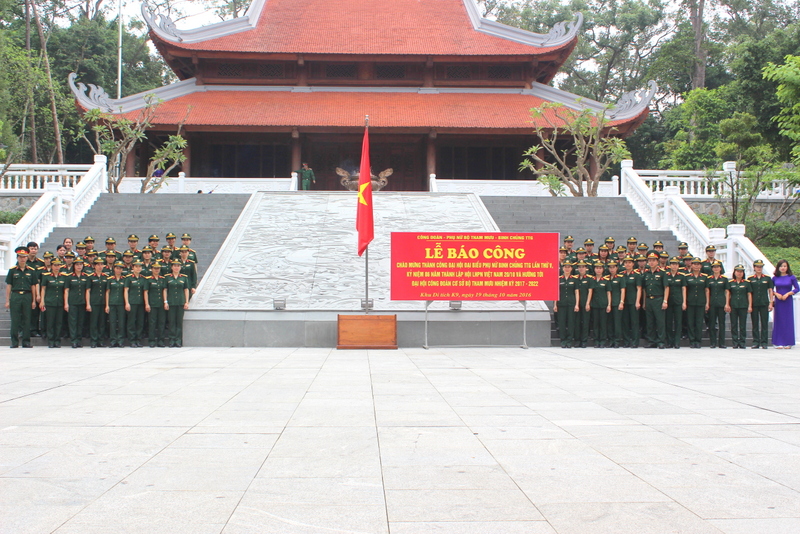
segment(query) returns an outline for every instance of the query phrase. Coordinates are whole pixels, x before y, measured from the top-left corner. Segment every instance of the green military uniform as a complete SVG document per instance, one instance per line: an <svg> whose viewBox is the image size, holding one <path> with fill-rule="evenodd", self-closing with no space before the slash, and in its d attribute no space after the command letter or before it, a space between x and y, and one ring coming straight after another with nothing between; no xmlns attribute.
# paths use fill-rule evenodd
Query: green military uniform
<svg viewBox="0 0 800 534"><path fill-rule="evenodd" d="M748 296L752 293L751 281L745 279L738 281L732 278L729 282L730 300L731 313L730 311L731 325L732 345L735 350L737 348L746 349L746 322L750 300Z"/></svg>
<svg viewBox="0 0 800 534"><path fill-rule="evenodd" d="M152 276L147 277L146 282L146 289L148 302L150 309L148 320L148 338L150 347L164 347L167 336L166 327L166 312L164 305L163 291L166 287L166 278L159 275L158 277Z"/></svg>
<svg viewBox="0 0 800 534"><path fill-rule="evenodd" d="M752 302L752 312L751 316L753 335L753 348L761 347L766 349L769 342L768 334L769 308L771 303L770 294L770 290L774 290L774 283L772 277L764 275L758 276L754 274L747 279L751 282Z"/></svg>
<svg viewBox="0 0 800 534"><path fill-rule="evenodd" d="M41 287L44 292L44 297L42 301L44 305L44 315L45 329L48 340L48 347L53 348L60 347L62 325L64 313L64 291L67 282L68 276L59 272L56 276L51 272L42 274L41 283Z"/></svg>
<svg viewBox="0 0 800 534"><path fill-rule="evenodd" d="M198 280L196 264L193 260L188 260L185 262L181 261L181 274L187 276L189 285L190 293L190 299L191 297L191 290L196 289Z"/></svg>
<svg viewBox="0 0 800 534"><path fill-rule="evenodd" d="M90 346L93 348L104 345L103 341L105 334L107 318L105 311L105 294L108 277L103 273L99 274L93 273L88 276L88 285L90 293L89 302L91 309L89 317L89 328Z"/></svg>
<svg viewBox="0 0 800 534"><path fill-rule="evenodd" d="M313 170L309 168L307 169L302 168L297 170L298 178L300 181L302 190L309 190L312 182L316 183L315 182L315 176Z"/></svg>
<svg viewBox="0 0 800 534"><path fill-rule="evenodd" d="M561 344L561 348L571 348L572 344L575 339L575 322L576 314L574 310L577 301L575 294L577 277L571 275L567 277L562 274L559 278L559 300L557 301L558 309L556 316Z"/></svg>
<svg viewBox="0 0 800 534"><path fill-rule="evenodd" d="M638 289L642 287L642 276L636 269L629 272L625 270L622 274L625 278L625 285L626 289L625 300L625 305L622 316L625 346L635 348L639 346L640 333L639 320L639 315L640 311L636 308Z"/></svg>
<svg viewBox="0 0 800 534"><path fill-rule="evenodd" d="M167 302L168 306L167 315L167 319L169 331L169 342L171 347L178 347L182 346L182 326L184 311L184 305L186 302L186 296L185 291L189 289L188 278L184 275L180 274L176 277L171 274L166 277L167 281Z"/></svg>
<svg viewBox="0 0 800 534"><path fill-rule="evenodd" d="M688 339L692 348L700 348L702 338L703 326L703 321L705 313L707 282L709 277L700 272L697 276L690 274L685 277L685 282L687 290L687 308L686 313L687 317Z"/></svg>
<svg viewBox="0 0 800 534"><path fill-rule="evenodd" d="M190 247L189 248L189 244L192 238L190 234L184 233L181 237L183 244L181 245L187 247L189 251L188 259L196 263L197 263L198 259L197 258L196 251ZM169 268L169 265L165 265L165 267Z"/></svg>
<svg viewBox="0 0 800 534"><path fill-rule="evenodd" d="M649 269L643 273L643 285L647 330L647 337L651 347L665 348L665 340L666 336L665 325L665 310L662 309L665 293L668 290L667 279L664 271L657 268L654 271Z"/></svg>
<svg viewBox="0 0 800 534"><path fill-rule="evenodd" d="M666 344L668 348L679 348L681 336L683 317L683 306L684 302L683 293L683 288L686 287L686 275L679 271L673 276L669 270L665 275L667 279L667 284L670 288L668 303L668 307L666 311Z"/></svg>
<svg viewBox="0 0 800 534"><path fill-rule="evenodd" d="M117 278L113 276L107 279L106 288L106 296L108 308L109 330L109 347L123 347L124 339L126 328L126 317L124 296L125 280L124 276Z"/></svg>
<svg viewBox="0 0 800 534"><path fill-rule="evenodd" d="M607 321L608 317L608 308L610 304L610 296L609 279L603 276L598 279L596 276L592 280L592 286L593 292L590 304L591 308L591 315L595 344L595 348L601 348L605 346L607 337L608 329Z"/></svg>
<svg viewBox="0 0 800 534"><path fill-rule="evenodd" d="M79 275L74 273L67 276L67 287L69 290L67 301L69 307L68 316L69 330L73 349L82 346L82 340L83 326L86 315L86 290L88 287L89 280L88 276L82 273Z"/></svg>
<svg viewBox="0 0 800 534"><path fill-rule="evenodd" d="M144 292L147 284L145 277L140 274L137 276L133 274L125 278L125 288L127 295L127 303L130 308L127 314L128 337L131 347L141 347L141 339L144 327Z"/></svg>
<svg viewBox="0 0 800 534"><path fill-rule="evenodd" d="M613 276L609 275L608 287L611 292L611 311L608 320L608 342L613 348L617 348L621 345L625 345L625 339L623 333L622 322L623 310L619 310L619 306L622 299L622 290L626 288L626 277L622 274L618 273Z"/></svg>
<svg viewBox="0 0 800 534"><path fill-rule="evenodd" d="M713 276L708 278L709 298L709 329L710 345L713 349L718 346L725 349L725 314L726 316L725 307L728 301L729 281L725 276L720 275L717 279Z"/></svg>
<svg viewBox="0 0 800 534"><path fill-rule="evenodd" d="M35 337L41 335L41 329L40 324L41 320L39 307L37 306L31 310L31 335ZM29 258L26 265L36 270L38 276L41 280L41 276L49 269L46 269L44 261L41 258L35 257L32 259Z"/></svg>
<svg viewBox="0 0 800 534"><path fill-rule="evenodd" d="M20 343L20 336L23 347L30 347L32 309L34 301L34 291L38 290L39 274L36 270L25 265L24 269L20 269L19 265L15 265L8 271L5 282L10 291L8 295L8 302L11 318L11 348L17 348Z"/></svg>

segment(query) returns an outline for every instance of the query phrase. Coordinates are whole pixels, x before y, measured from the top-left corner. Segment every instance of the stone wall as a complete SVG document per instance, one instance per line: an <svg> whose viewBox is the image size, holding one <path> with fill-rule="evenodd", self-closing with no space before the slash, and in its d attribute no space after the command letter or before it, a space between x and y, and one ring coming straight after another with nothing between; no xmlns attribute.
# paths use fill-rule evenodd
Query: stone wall
<svg viewBox="0 0 800 534"><path fill-rule="evenodd" d="M25 212L36 202L41 195L41 192L33 192L29 193L4 191L0 193L0 211L20 211Z"/></svg>
<svg viewBox="0 0 800 534"><path fill-rule="evenodd" d="M722 211L722 203L716 200L687 200L687 204L698 214L711 215L721 215ZM755 211L765 214L765 218L768 220L777 212L783 208L784 201L778 200L758 200L754 207ZM800 213L797 212L800 208L800 200L798 203L788 211L783 220L793 223L800 223Z"/></svg>

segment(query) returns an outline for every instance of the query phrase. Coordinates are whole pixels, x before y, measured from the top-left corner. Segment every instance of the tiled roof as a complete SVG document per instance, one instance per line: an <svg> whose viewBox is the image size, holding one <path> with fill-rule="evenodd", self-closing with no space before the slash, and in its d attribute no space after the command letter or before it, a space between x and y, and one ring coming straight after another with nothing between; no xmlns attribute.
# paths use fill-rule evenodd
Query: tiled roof
<svg viewBox="0 0 800 534"><path fill-rule="evenodd" d="M255 29L190 43L163 40L154 32L150 32L156 43L170 47L199 51L219 51L261 53L270 53L410 55L535 55L571 47L575 41L548 47L538 47L491 35L475 30L462 0L267 0Z"/></svg>
<svg viewBox="0 0 800 534"><path fill-rule="evenodd" d="M212 90L185 95L161 103L152 122L153 126L176 125L186 117L187 109L191 108L185 126L198 128L219 126L236 127L363 127L365 114L370 116L370 126L374 128L408 128L532 130L534 126L528 109L541 105L545 100L531 95L500 93L450 93L424 94L413 92L302 92L280 91L228 91ZM648 112L642 114L627 120L612 122L612 126L638 124ZM135 118L139 112L133 111L125 115Z"/></svg>

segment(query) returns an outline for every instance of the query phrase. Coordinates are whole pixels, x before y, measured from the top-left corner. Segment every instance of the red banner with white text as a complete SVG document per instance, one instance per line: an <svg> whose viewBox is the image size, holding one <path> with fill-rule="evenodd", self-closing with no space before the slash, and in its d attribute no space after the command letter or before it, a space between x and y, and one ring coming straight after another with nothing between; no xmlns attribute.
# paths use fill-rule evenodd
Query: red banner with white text
<svg viewBox="0 0 800 534"><path fill-rule="evenodd" d="M418 233L392 232L391 237L391 300L558 300L558 259L559 233Z"/></svg>

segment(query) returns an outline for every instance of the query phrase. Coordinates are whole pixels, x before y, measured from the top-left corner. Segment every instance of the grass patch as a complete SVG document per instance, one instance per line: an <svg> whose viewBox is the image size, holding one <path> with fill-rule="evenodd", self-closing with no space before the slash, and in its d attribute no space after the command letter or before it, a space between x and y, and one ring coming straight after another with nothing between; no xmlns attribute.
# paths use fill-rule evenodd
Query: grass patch
<svg viewBox="0 0 800 534"><path fill-rule="evenodd" d="M22 217L26 213L23 211L0 211L0 224L17 224Z"/></svg>

